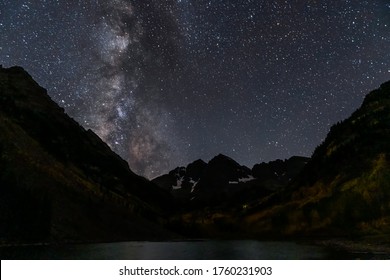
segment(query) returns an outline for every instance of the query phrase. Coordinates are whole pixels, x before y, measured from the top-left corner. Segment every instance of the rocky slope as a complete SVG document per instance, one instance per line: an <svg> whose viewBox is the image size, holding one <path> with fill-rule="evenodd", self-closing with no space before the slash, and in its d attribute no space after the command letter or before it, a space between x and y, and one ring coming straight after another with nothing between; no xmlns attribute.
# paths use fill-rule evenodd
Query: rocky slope
<svg viewBox="0 0 390 280"><path fill-rule="evenodd" d="M0 242L57 242L72 241L81 242L160 238L172 236L169 232L163 229L159 224L173 205L170 195L145 179L134 174L129 168L126 162L117 155L92 131L87 131L65 114L63 109L53 102L42 87L37 84L21 67L13 67L8 69L0 68Z"/></svg>

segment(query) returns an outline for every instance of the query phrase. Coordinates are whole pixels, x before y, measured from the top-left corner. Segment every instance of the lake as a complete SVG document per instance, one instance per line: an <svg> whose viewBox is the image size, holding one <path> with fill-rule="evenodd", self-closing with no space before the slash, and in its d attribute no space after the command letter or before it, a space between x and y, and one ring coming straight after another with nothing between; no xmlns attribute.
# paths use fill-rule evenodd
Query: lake
<svg viewBox="0 0 390 280"><path fill-rule="evenodd" d="M247 240L238 240L232 241L220 240L204 240L202 241L155 242L128 242L89 244L67 245L41 245L0 247L0 259L42 259L46 260L51 259L114 260L151 260L156 259L171 260L176 259L185 260L230 259L253 259L282 260L299 259L303 260L318 259L342 259L373 258L369 254L341 252L318 246L302 244L291 242L279 242Z"/></svg>

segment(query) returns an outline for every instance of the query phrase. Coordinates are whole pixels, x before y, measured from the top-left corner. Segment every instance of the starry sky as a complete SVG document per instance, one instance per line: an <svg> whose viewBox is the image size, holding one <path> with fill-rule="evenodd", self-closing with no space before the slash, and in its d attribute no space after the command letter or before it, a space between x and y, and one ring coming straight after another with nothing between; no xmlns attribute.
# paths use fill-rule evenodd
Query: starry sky
<svg viewBox="0 0 390 280"><path fill-rule="evenodd" d="M207 161L220 152L250 167L256 163L299 155L310 156L326 135L331 125L347 117L360 106L365 94L390 78L390 0L331 0L327 1L303 0L123 0L0 0L0 63L5 67L19 65L25 68L66 112L86 128L93 130L129 163L132 170L151 179L178 166L200 158Z"/></svg>

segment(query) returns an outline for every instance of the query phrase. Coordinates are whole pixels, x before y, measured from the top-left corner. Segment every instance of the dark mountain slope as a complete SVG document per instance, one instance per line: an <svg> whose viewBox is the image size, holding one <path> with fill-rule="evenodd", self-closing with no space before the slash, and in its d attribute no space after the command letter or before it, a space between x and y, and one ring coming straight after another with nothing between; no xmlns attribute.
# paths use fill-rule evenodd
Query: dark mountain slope
<svg viewBox="0 0 390 280"><path fill-rule="evenodd" d="M117 155L92 131L87 131L66 115L63 110L55 104L41 87L20 66L7 69L0 68L0 238L3 242L50 241L82 241L160 238L171 235L161 228L157 223L173 204L170 196L152 183L130 171L126 162Z"/></svg>
<svg viewBox="0 0 390 280"><path fill-rule="evenodd" d="M367 95L361 107L346 120L332 127L326 139L315 151L311 160L301 174L287 190L280 192L260 201L248 211L246 219L246 226L251 228L259 234L294 235L314 234L323 235L339 235L354 234L358 235L390 233L390 82L386 82L378 89Z"/></svg>

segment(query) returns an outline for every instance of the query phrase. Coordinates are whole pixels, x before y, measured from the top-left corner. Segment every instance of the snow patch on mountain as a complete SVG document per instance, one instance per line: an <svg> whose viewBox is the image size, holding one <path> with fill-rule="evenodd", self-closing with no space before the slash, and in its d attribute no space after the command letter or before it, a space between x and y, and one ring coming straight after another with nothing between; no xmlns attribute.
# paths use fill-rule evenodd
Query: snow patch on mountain
<svg viewBox="0 0 390 280"><path fill-rule="evenodd" d="M172 188L174 190L180 189L182 188L182 184L184 179L184 177L180 177L182 178L178 178L177 181L176 185L173 185Z"/></svg>
<svg viewBox="0 0 390 280"><path fill-rule="evenodd" d="M248 175L248 177L239 178L238 180L239 182L243 182L243 183L251 181L255 179L252 175Z"/></svg>
<svg viewBox="0 0 390 280"><path fill-rule="evenodd" d="M237 180L233 181L229 181L229 184L234 184L245 183L256 179L251 175L249 175L246 177L238 178Z"/></svg>

